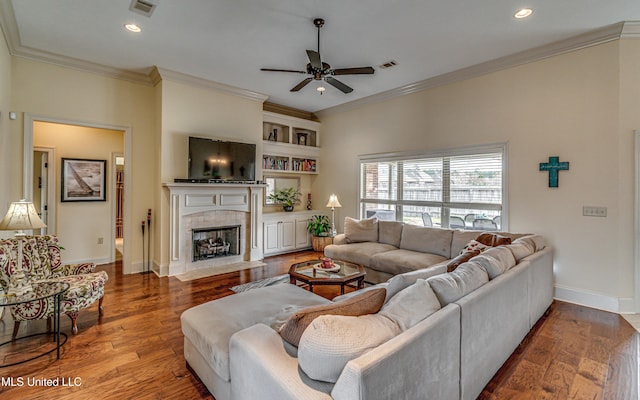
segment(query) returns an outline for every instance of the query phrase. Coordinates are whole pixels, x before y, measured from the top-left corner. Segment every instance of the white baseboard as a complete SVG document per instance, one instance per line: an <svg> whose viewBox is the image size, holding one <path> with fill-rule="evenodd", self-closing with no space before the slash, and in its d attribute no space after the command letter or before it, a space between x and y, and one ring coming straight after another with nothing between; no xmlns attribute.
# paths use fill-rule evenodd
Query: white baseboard
<svg viewBox="0 0 640 400"><path fill-rule="evenodd" d="M559 285L555 285L555 289L554 298L561 301L572 303L606 311L617 313L634 313L634 302L632 298L619 298L608 296L598 293L591 292L580 289Z"/></svg>

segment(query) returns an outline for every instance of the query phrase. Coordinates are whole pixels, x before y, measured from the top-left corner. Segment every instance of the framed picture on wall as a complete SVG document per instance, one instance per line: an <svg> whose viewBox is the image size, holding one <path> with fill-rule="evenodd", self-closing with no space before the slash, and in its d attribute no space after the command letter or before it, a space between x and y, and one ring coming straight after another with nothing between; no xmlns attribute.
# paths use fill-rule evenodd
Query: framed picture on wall
<svg viewBox="0 0 640 400"><path fill-rule="evenodd" d="M86 201L106 201L106 160L73 159L69 158L62 158L61 173L61 202Z"/></svg>

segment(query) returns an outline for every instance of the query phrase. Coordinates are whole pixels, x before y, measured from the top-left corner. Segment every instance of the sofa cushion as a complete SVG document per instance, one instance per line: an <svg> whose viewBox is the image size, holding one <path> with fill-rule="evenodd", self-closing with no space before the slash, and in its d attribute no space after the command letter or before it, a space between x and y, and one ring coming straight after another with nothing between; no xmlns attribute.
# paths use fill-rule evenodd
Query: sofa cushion
<svg viewBox="0 0 640 400"><path fill-rule="evenodd" d="M298 365L312 379L328 382L336 382L346 364L353 359L389 340L401 332L399 326L388 318L378 314L360 316L322 315L314 319L302 335L298 349Z"/></svg>
<svg viewBox="0 0 640 400"><path fill-rule="evenodd" d="M526 257L534 253L536 248L530 243L523 241L517 242L519 241L515 241L511 244L504 247L508 248L511 251L516 261L519 262Z"/></svg>
<svg viewBox="0 0 640 400"><path fill-rule="evenodd" d="M378 221L378 236L379 234L378 242L391 245L396 247L400 247L401 236L403 228L403 223L399 221Z"/></svg>
<svg viewBox="0 0 640 400"><path fill-rule="evenodd" d="M453 231L448 229L425 227L418 226L409 224L405 224L402 231L400 247L402 249L415 251L419 252L436 254L445 258L450 258L451 246Z"/></svg>
<svg viewBox="0 0 640 400"><path fill-rule="evenodd" d="M488 282L488 273L478 264L470 261L461 265L457 268L453 272L439 275L432 277L427 280L439 300L442 307L457 300Z"/></svg>
<svg viewBox="0 0 640 400"><path fill-rule="evenodd" d="M331 258L368 266L372 265L371 257L377 254L398 249L392 245L374 242L364 242L360 243L355 243L340 245L327 245L324 250L324 255Z"/></svg>
<svg viewBox="0 0 640 400"><path fill-rule="evenodd" d="M357 220L346 216L344 224L344 233L349 243L366 242L378 242L378 220L375 218Z"/></svg>
<svg viewBox="0 0 640 400"><path fill-rule="evenodd" d="M455 270L458 266L468 261L472 258L482 253L479 249L474 249L472 250L463 250L463 252L448 262L446 266L447 268L447 272L451 272Z"/></svg>
<svg viewBox="0 0 640 400"><path fill-rule="evenodd" d="M506 245L511 244L512 240L510 237L508 237L493 233L481 233L475 240L490 247L494 247L502 245Z"/></svg>
<svg viewBox="0 0 640 400"><path fill-rule="evenodd" d="M357 316L376 313L380 310L384 302L386 294L386 289L382 288L363 292L346 300L333 303L306 308L297 312L290 316L286 323L280 328L279 332L283 339L295 346L299 346L300 338L304 331L314 319L321 315L334 315Z"/></svg>
<svg viewBox="0 0 640 400"><path fill-rule="evenodd" d="M529 236L524 236L517 239L513 242L522 242L527 243L534 248L534 251L539 251L545 248L546 246L546 242L544 238L542 236L538 235L527 235Z"/></svg>
<svg viewBox="0 0 640 400"><path fill-rule="evenodd" d="M511 251L507 248L503 246L499 246L488 249L476 257L474 257L472 261L478 264L483 268L484 268L488 275L490 280L495 278L501 275L516 264L516 261Z"/></svg>
<svg viewBox="0 0 640 400"><path fill-rule="evenodd" d="M439 310L441 306L437 297L428 283L423 279L418 279L415 283L402 290L390 299L377 314L385 316L393 321L397 324L401 331L405 331L435 312Z"/></svg>
<svg viewBox="0 0 640 400"><path fill-rule="evenodd" d="M392 274L399 274L416 270L427 268L447 259L440 255L419 252L402 249L398 249L372 255L369 265L371 269L382 271Z"/></svg>
<svg viewBox="0 0 640 400"><path fill-rule="evenodd" d="M445 265L440 263L430 267L408 272L394 276L387 281L387 287L386 285L387 293L385 303L387 302L398 293L404 289L414 284L418 279L425 279L445 272Z"/></svg>
<svg viewBox="0 0 640 400"><path fill-rule="evenodd" d="M229 342L232 335L241 330L258 323L263 323L269 326L277 315L282 319L303 307L329 303L329 300L294 285L286 284L260 288L236 294L198 305L183 312L181 316L181 326L183 334L194 346L204 359L209 360L210 366L219 377L226 381L230 381L229 362Z"/></svg>

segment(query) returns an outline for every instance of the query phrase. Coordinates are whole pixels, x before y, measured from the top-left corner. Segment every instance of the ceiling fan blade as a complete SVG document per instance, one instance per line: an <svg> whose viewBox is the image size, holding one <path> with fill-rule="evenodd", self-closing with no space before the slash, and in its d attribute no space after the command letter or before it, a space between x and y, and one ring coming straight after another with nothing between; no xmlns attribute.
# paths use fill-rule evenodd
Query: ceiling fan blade
<svg viewBox="0 0 640 400"><path fill-rule="evenodd" d="M308 77L299 83L289 91L294 92L296 92L303 88L304 87L314 79L310 77Z"/></svg>
<svg viewBox="0 0 640 400"><path fill-rule="evenodd" d="M373 67L356 67L352 68L348 68L334 69L333 71L333 75L339 75L360 74L374 74L375 71Z"/></svg>
<svg viewBox="0 0 640 400"><path fill-rule="evenodd" d="M311 66L318 69L322 69L322 63L320 58L320 54L318 52L311 50L306 50Z"/></svg>
<svg viewBox="0 0 640 400"><path fill-rule="evenodd" d="M329 76L327 76L326 78L325 76L325 81L340 90L344 93L350 93L354 90L353 89L340 81L336 79Z"/></svg>
<svg viewBox="0 0 640 400"><path fill-rule="evenodd" d="M259 70L264 71L283 72L289 72L306 74L308 72L304 71L295 70L281 69L262 68Z"/></svg>

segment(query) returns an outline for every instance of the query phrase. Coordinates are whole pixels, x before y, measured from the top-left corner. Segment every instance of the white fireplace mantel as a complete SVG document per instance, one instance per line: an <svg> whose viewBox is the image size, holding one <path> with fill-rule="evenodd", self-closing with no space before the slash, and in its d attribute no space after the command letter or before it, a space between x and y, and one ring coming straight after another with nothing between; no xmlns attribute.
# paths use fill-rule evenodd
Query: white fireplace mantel
<svg viewBox="0 0 640 400"><path fill-rule="evenodd" d="M249 214L247 226L248 235L242 235L240 256L221 259L213 264L220 265L242 261L257 261L263 258L262 202L263 184L211 184L189 183L166 183L162 185L169 190L170 197L169 248L169 265L165 275L175 275L201 268L210 267L212 263L202 261L192 262L190 240L191 242L191 230L187 223L193 215L214 215L219 211Z"/></svg>

